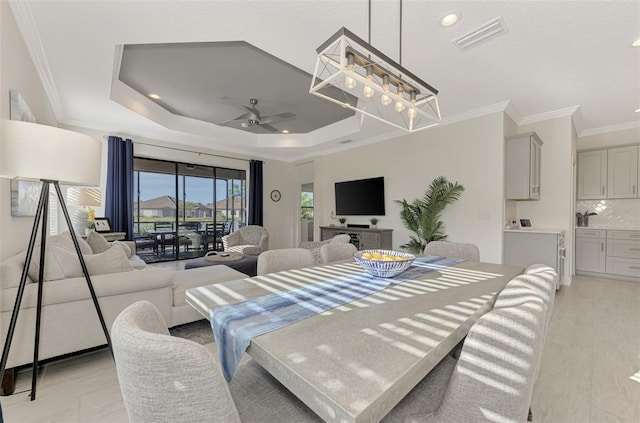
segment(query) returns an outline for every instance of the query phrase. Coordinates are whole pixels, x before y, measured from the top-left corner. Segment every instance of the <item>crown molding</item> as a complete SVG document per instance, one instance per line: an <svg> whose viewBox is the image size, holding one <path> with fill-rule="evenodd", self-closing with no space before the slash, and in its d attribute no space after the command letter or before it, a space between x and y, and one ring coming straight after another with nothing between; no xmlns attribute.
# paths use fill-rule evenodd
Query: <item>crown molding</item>
<svg viewBox="0 0 640 423"><path fill-rule="evenodd" d="M58 122L64 122L64 115L62 103L50 68L48 63L40 34L29 2L14 0L9 0L8 2L33 63Z"/></svg>
<svg viewBox="0 0 640 423"><path fill-rule="evenodd" d="M571 116L581 107L579 106L574 106L565 108L524 117L517 123L520 125L525 125L557 118Z"/></svg>
<svg viewBox="0 0 640 423"><path fill-rule="evenodd" d="M509 101L498 103L471 110L470 111L454 115L443 118L440 124L427 128L427 130L436 128L476 118L481 117L495 113L504 112L508 105Z"/></svg>
<svg viewBox="0 0 640 423"><path fill-rule="evenodd" d="M584 130L581 132L579 132L579 137L583 137L602 134L620 131L632 129L640 128L640 121L631 122L603 127Z"/></svg>

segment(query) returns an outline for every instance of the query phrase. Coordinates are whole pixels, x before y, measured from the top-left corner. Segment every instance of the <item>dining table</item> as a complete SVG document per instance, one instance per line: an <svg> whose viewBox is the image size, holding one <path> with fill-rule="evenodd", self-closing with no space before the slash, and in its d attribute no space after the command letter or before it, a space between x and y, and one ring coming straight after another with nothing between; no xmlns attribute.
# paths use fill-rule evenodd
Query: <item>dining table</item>
<svg viewBox="0 0 640 423"><path fill-rule="evenodd" d="M523 267L471 261L462 261L450 266L436 266L419 277L392 284L379 291L280 328L252 338L246 353L325 421L338 422L378 422L399 402L454 348L462 341L475 321L492 308L497 295L511 279L523 272ZM186 293L187 302L209 320L217 308L324 282L331 283L341 280L371 278L356 261L350 261L292 270L188 289Z"/></svg>

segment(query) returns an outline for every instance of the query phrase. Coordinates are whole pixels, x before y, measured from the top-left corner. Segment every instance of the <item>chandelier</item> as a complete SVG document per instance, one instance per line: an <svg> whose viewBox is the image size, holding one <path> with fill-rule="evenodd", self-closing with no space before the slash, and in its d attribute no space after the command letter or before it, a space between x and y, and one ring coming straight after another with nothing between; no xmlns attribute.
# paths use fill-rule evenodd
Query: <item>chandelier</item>
<svg viewBox="0 0 640 423"><path fill-rule="evenodd" d="M317 49L318 56L310 90L310 93L409 132L421 130L438 124L441 119L437 98L438 91L417 77L347 29L343 27Z"/></svg>

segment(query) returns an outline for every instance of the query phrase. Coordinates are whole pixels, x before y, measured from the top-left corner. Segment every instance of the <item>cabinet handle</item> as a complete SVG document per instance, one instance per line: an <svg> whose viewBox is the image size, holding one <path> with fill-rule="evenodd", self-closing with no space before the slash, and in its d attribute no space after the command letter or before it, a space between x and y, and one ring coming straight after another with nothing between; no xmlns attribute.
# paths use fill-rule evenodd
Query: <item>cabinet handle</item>
<svg viewBox="0 0 640 423"><path fill-rule="evenodd" d="M633 185L633 194L636 194L636 187L637 186Z"/></svg>
<svg viewBox="0 0 640 423"><path fill-rule="evenodd" d="M629 269L633 269L640 270L640 267L636 266L629 266Z"/></svg>
<svg viewBox="0 0 640 423"><path fill-rule="evenodd" d="M632 237L640 237L640 234L630 234L627 236Z"/></svg>
<svg viewBox="0 0 640 423"><path fill-rule="evenodd" d="M602 195L606 194L605 193L605 188L603 185L602 190Z"/></svg>
<svg viewBox="0 0 640 423"><path fill-rule="evenodd" d="M633 251L640 251L640 248L631 248L628 250Z"/></svg>
<svg viewBox="0 0 640 423"><path fill-rule="evenodd" d="M604 243L601 243L601 251L604 251Z"/></svg>

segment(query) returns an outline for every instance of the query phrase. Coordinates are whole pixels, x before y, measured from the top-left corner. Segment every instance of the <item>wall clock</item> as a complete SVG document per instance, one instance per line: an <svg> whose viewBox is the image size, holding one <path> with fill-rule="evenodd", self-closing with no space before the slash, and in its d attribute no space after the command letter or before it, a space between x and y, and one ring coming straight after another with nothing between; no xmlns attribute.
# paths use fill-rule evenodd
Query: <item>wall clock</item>
<svg viewBox="0 0 640 423"><path fill-rule="evenodd" d="M281 195L280 191L277 190L273 190L270 194L271 200L275 202L277 202L281 199Z"/></svg>

